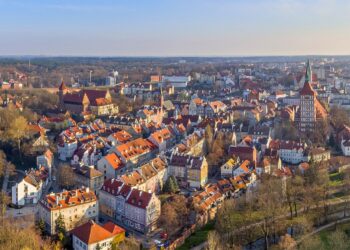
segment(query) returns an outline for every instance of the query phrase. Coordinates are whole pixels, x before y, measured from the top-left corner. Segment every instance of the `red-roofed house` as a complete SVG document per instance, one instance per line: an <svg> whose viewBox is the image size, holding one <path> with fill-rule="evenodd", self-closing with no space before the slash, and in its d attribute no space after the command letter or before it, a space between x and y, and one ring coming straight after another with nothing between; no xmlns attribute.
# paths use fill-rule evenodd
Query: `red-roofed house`
<svg viewBox="0 0 350 250"><path fill-rule="evenodd" d="M73 247L74 250L96 250L94 249L107 250L112 249L112 243L119 243L125 239L125 230L111 222L108 222L102 226L98 224L92 220L91 220L71 230Z"/></svg>
<svg viewBox="0 0 350 250"><path fill-rule="evenodd" d="M59 215L62 216L66 230L72 230L82 219L97 219L99 210L97 197L94 192L88 188L83 188L81 189L72 190L68 191L64 191L60 193L51 193L42 198L39 203L38 214L38 219L43 219L45 223L46 231L52 234L56 234L56 221Z"/></svg>
<svg viewBox="0 0 350 250"><path fill-rule="evenodd" d="M154 193L145 192L131 187L132 186L126 184L121 181L113 179L108 179L104 184L99 194L101 211L102 213L118 223L122 225L143 233L147 233L152 231L157 228L157 222L160 215L161 207L160 201Z"/></svg>
<svg viewBox="0 0 350 250"><path fill-rule="evenodd" d="M119 175L124 173L126 169L124 168L125 166L121 160L116 154L112 152L101 158L97 163L97 169L104 175L104 179L116 178Z"/></svg>
<svg viewBox="0 0 350 250"><path fill-rule="evenodd" d="M152 142L159 148L159 152L162 152L171 147L175 145L176 141L176 139L174 135L172 134L168 128L164 128L160 130L158 130L150 135L148 139Z"/></svg>

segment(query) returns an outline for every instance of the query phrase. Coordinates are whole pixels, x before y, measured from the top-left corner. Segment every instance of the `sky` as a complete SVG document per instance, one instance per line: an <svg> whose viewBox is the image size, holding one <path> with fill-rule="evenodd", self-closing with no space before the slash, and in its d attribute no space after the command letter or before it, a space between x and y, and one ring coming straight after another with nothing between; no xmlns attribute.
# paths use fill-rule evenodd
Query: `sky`
<svg viewBox="0 0 350 250"><path fill-rule="evenodd" d="M345 0L0 0L0 56L13 55L81 56L245 56L280 55L350 55L350 0Z"/></svg>

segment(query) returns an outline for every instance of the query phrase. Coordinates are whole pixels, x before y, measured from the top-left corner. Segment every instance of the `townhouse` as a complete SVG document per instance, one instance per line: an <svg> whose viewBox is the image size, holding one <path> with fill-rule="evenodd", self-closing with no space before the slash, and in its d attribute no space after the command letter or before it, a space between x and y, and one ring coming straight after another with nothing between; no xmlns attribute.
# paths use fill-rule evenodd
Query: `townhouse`
<svg viewBox="0 0 350 250"><path fill-rule="evenodd" d="M104 180L104 174L94 168L94 166L76 166L78 167L74 167L75 181L77 186L82 186L90 188L91 191L97 192L102 187Z"/></svg>
<svg viewBox="0 0 350 250"><path fill-rule="evenodd" d="M143 191L147 192L151 192L158 193L162 190L163 186L167 179L168 174L167 173L167 166L166 161L158 157L153 159L148 163L144 165L130 173L125 174L117 178L119 180L126 184Z"/></svg>
<svg viewBox="0 0 350 250"><path fill-rule="evenodd" d="M113 178L117 178L118 175L125 173L126 169L124 164L120 158L116 153L112 152L105 156L100 159L97 163L97 168L102 174L103 172L104 180Z"/></svg>
<svg viewBox="0 0 350 250"><path fill-rule="evenodd" d="M135 167L139 166L153 158L158 151L158 150L157 146L150 141L146 139L139 138L121 145L117 145L117 146L112 148L111 150L116 153L123 163L129 167Z"/></svg>
<svg viewBox="0 0 350 250"><path fill-rule="evenodd" d="M107 216L121 225L146 234L153 231L157 228L157 223L160 213L161 206L160 201L155 194L146 192L134 188L118 180L110 179L106 180L99 194L101 209L101 213Z"/></svg>
<svg viewBox="0 0 350 250"><path fill-rule="evenodd" d="M168 128L164 128L154 132L149 136L148 140L158 147L160 153L163 152L168 149L175 145L176 141L176 139L175 137Z"/></svg>
<svg viewBox="0 0 350 250"><path fill-rule="evenodd" d="M177 179L182 186L194 188L200 188L204 187L208 180L208 164L205 157L196 157L196 156L172 153L169 160L168 167L168 175L173 176Z"/></svg>
<svg viewBox="0 0 350 250"><path fill-rule="evenodd" d="M131 140L132 139L132 135L126 131L125 130L121 130L121 131L116 132L109 135L107 139L111 142L112 146L120 145L125 143Z"/></svg>

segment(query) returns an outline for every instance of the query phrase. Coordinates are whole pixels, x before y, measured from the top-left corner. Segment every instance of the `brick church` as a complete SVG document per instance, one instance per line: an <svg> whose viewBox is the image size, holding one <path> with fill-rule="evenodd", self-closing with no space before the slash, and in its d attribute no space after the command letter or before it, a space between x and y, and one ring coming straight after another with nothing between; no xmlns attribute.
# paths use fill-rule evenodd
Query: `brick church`
<svg viewBox="0 0 350 250"><path fill-rule="evenodd" d="M79 89L79 90L66 88L67 87L63 81L59 87L58 96L59 94L59 108L76 114L88 114L90 113L96 115L109 115L118 113L118 107L113 104L111 96L108 90Z"/></svg>

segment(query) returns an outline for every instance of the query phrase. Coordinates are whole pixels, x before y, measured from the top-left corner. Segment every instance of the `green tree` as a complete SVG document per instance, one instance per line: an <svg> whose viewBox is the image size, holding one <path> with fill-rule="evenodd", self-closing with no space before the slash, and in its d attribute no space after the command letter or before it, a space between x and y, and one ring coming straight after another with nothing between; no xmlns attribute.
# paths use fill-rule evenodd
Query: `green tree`
<svg viewBox="0 0 350 250"><path fill-rule="evenodd" d="M39 219L36 223L36 228L38 232L39 232L41 236L45 235L46 228L45 223L46 222L42 219Z"/></svg>
<svg viewBox="0 0 350 250"><path fill-rule="evenodd" d="M61 234L64 236L66 232L65 223L63 217L61 213L60 212L55 222L55 228L56 232L58 235ZM61 239L60 241L62 241Z"/></svg>
<svg viewBox="0 0 350 250"><path fill-rule="evenodd" d="M174 176L170 176L170 177L172 181L174 186L175 192L179 191L179 186L177 181L175 177Z"/></svg>
<svg viewBox="0 0 350 250"><path fill-rule="evenodd" d="M172 193L172 194L177 192L178 188L177 182L176 181L174 177L173 176L169 176L163 188L163 192L168 193Z"/></svg>

